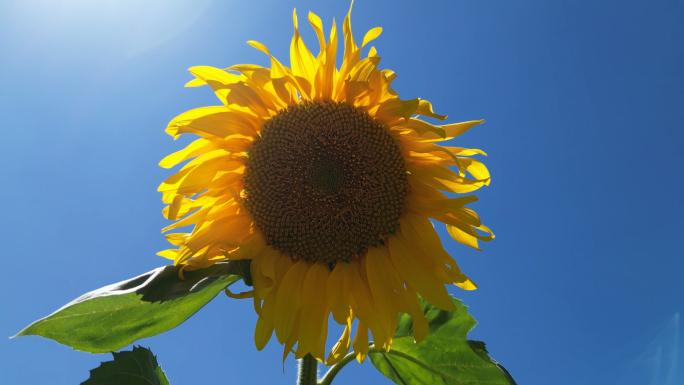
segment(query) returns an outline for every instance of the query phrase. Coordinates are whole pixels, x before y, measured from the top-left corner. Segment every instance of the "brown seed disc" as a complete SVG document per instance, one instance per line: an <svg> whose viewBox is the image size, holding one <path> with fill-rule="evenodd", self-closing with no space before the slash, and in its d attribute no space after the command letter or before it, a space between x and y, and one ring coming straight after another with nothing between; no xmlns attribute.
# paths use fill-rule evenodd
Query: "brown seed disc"
<svg viewBox="0 0 684 385"><path fill-rule="evenodd" d="M245 206L254 216L255 224L265 235L269 244L297 258L331 263L356 257L362 254L371 246L377 244L396 229L403 210L408 188L405 164L395 140L366 113L344 103L305 102L281 111L266 124L250 150L245 175Z"/></svg>

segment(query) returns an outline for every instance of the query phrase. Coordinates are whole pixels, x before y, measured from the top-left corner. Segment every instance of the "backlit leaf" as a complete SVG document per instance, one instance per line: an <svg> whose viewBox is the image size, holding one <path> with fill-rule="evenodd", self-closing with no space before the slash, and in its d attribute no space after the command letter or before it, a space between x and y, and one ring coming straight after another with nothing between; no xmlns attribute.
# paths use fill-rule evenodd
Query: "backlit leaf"
<svg viewBox="0 0 684 385"><path fill-rule="evenodd" d="M378 370L397 384L406 385L438 384L499 385L516 385L505 369L489 357L483 343L478 341L467 341L467 334L477 323L458 299L451 298L458 310L450 312L440 310L421 299L421 303L426 315L430 320L430 329L427 338L418 344L414 342L411 317L401 313L394 341L389 352L370 350L369 355L371 361Z"/></svg>

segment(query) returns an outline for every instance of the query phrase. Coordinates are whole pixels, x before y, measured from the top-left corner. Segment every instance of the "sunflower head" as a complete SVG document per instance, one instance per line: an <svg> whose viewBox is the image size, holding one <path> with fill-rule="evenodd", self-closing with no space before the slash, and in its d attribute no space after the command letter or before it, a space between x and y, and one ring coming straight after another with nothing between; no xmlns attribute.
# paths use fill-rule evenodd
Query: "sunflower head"
<svg viewBox="0 0 684 385"><path fill-rule="evenodd" d="M289 67L282 65L261 42L247 42L267 55L271 66L235 65L224 70L211 67L194 67L189 70L196 78L186 86L210 85L223 105L193 109L173 119L166 129L175 138L187 132L201 137L186 148L161 160L163 168L193 159L158 187L166 204L164 215L175 222L163 231L194 224L193 232L166 234L174 248L158 253L189 270L205 267L222 260L249 260L253 290L238 297L253 297L258 318L255 335L256 347L261 350L274 335L284 347L284 358L293 350L297 359L309 354L329 365L339 362L352 347L360 363L368 353L369 329L378 349L390 349L400 311L411 315L417 343L427 335L428 325L418 299L419 294L438 308L454 310L444 284L454 284L468 290L476 288L443 247L430 219L444 223L454 240L477 249L479 240L490 241L494 235L466 205L478 199L473 196L458 196L490 183L485 165L467 156L485 153L480 150L441 146L434 143L454 138L482 121L435 125L415 117L420 115L443 120L447 117L435 114L430 103L421 99L401 100L390 85L396 76L392 71L378 69L380 59L374 46L363 59L361 49L380 35L381 27L367 32L360 47L354 42L349 13L343 23L344 49L342 66L336 69L337 31L333 21L330 37L326 41L321 20L311 12L308 17L319 39L320 51L315 57L300 38L295 11ZM325 351L329 317L345 327L341 338L328 355ZM351 330L355 319L357 331L352 343Z"/></svg>
<svg viewBox="0 0 684 385"><path fill-rule="evenodd" d="M263 233L268 244L296 258L304 258L309 261L331 263L357 258L366 252L369 247L376 246L399 226L399 219L404 208L408 182L404 160L394 139L364 111L342 102L303 102L282 110L267 123L252 145L244 178L244 208L253 215L255 224Z"/></svg>

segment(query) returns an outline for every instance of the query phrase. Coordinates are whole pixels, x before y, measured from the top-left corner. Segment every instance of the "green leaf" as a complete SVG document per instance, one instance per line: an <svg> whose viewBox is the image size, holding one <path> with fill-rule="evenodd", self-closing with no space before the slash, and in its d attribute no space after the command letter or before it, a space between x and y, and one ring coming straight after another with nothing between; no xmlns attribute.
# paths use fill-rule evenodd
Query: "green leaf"
<svg viewBox="0 0 684 385"><path fill-rule="evenodd" d="M244 261L235 261L233 262L218 262L206 268L188 272L184 272L184 280L179 279L179 273L181 266L168 266L156 269L144 275L133 279L139 279L148 275L154 273L144 284L137 287L135 293L144 295L140 299L149 302L163 302L183 297L187 295L201 291L212 284L229 275L244 275L242 265Z"/></svg>
<svg viewBox="0 0 684 385"><path fill-rule="evenodd" d="M131 385L169 385L169 381L154 355L148 348L134 347L132 351L117 352L113 352L113 361L102 362L99 367L90 371L90 378L80 385L120 385L124 384Z"/></svg>
<svg viewBox="0 0 684 385"><path fill-rule="evenodd" d="M517 385L517 384L510 374L506 368L495 360L490 357L487 350L486 351L485 343L481 341L468 340L467 342L476 354L486 361L491 362L501 370L504 374L511 385Z"/></svg>
<svg viewBox="0 0 684 385"><path fill-rule="evenodd" d="M75 349L92 353L105 353L117 350L138 340L165 332L179 325L194 314L228 286L240 279L240 275L234 274L236 264L230 263L218 264L208 268L185 273L185 281L178 279L179 267L169 266L159 268L135 278L104 287L86 294L66 305L52 314L31 324L15 336L36 335L51 339Z"/></svg>
<svg viewBox="0 0 684 385"><path fill-rule="evenodd" d="M369 351L369 357L373 365L382 373L394 382L401 385L442 384L495 385L516 385L505 369L489 357L483 343L478 341L467 341L467 334L476 324L474 318L468 314L467 309L460 300L452 298L458 310L452 312L442 311L431 305L421 298L423 309L430 322L429 333L425 340L417 344L414 341L411 318L405 314L401 313L394 341L389 352L383 350L377 351L373 348Z"/></svg>

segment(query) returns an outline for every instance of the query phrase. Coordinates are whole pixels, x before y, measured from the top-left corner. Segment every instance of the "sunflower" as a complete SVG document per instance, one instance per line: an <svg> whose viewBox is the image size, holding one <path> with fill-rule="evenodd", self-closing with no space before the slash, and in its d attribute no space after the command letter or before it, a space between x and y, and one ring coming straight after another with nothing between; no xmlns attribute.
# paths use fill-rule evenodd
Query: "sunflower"
<svg viewBox="0 0 684 385"><path fill-rule="evenodd" d="M253 291L229 296L253 299L258 318L255 334L256 348L262 350L274 334L284 349L283 361L291 351L297 359L309 354L329 366L341 360L351 347L360 363L368 354L370 329L376 349L390 349L400 311L412 316L416 343L428 334L428 321L421 308L418 295L442 310L455 310L444 284L453 284L470 291L477 286L461 272L455 261L444 249L430 219L445 223L449 234L458 242L477 249L479 240L490 241L494 235L466 205L477 200L476 196L452 196L444 193L466 194L490 183L490 175L483 164L466 156L485 153L476 149L439 146L434 143L456 137L483 120L436 126L413 116L420 115L441 120L447 117L434 113L430 102L418 99L402 100L389 84L397 77L393 71L377 69L380 59L374 46L363 59L361 49L380 35L382 28L371 29L358 47L351 32L350 10L343 23L344 51L341 67L336 69L337 33L334 21L327 43L320 18L309 12L309 20L319 39L320 53L315 57L300 38L295 10L289 69L279 62L262 43L247 42L270 57L270 68L247 64L221 69L202 66L189 69L196 78L185 86L209 85L224 105L193 109L174 118L165 131L176 138L185 133L201 136L184 149L164 158L159 165L167 168L194 158L158 187L166 204L165 217L176 222L162 231L195 225L191 233L167 233L168 242L177 247L159 253L187 271L206 267L223 260L249 260ZM345 329L337 343L326 356L329 315ZM357 319L354 340L351 325Z"/></svg>

